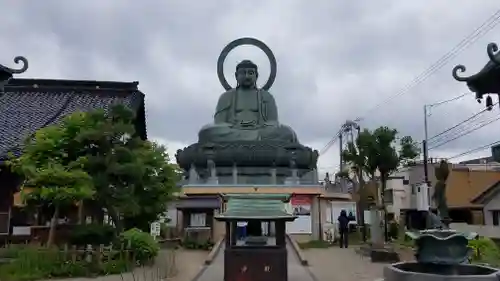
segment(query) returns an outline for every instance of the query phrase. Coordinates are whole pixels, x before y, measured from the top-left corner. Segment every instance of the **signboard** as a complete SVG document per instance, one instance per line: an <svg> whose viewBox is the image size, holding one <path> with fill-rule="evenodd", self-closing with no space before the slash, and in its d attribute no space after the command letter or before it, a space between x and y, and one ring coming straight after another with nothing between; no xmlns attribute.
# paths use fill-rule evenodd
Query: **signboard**
<svg viewBox="0 0 500 281"><path fill-rule="evenodd" d="M160 236L161 229L161 225L160 222L153 222L151 225L150 232L151 236L156 237Z"/></svg>
<svg viewBox="0 0 500 281"><path fill-rule="evenodd" d="M311 207L312 201L311 196L305 195L294 195L291 199L287 206L287 211L297 216L296 220L292 222L287 222L286 229L287 233L292 234L308 234L312 233Z"/></svg>

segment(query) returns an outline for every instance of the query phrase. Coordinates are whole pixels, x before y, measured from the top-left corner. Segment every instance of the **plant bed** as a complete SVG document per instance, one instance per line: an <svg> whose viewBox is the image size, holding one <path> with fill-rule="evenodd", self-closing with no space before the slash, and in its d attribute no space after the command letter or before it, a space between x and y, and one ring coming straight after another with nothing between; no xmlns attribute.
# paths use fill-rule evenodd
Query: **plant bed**
<svg viewBox="0 0 500 281"><path fill-rule="evenodd" d="M119 274L130 271L139 266L152 266L160 249L157 241L147 233L133 228L120 234L116 243L108 246L86 246L80 247L76 245L69 246L48 248L37 245L18 245L7 248L2 254L2 258L11 260L0 265L0 281L27 281L56 278L81 277L95 277L105 275Z"/></svg>
<svg viewBox="0 0 500 281"><path fill-rule="evenodd" d="M303 242L299 242L297 243L299 247L299 248L303 249L318 248L328 248L336 245L335 244L327 241L317 240L310 240L312 241Z"/></svg>
<svg viewBox="0 0 500 281"><path fill-rule="evenodd" d="M61 249L59 248L48 248L37 246L30 246L18 249L13 258L8 262L0 265L0 280L5 281L27 281L43 279L73 277L94 277L102 275L118 274L129 271L135 267L136 263L135 259L129 251L125 250L99 249L95 250L83 249L78 249L75 247Z"/></svg>
<svg viewBox="0 0 500 281"><path fill-rule="evenodd" d="M184 240L182 241L180 246L181 246L185 249L192 250L196 250L211 251L214 245L214 243L208 240L206 241L196 241L188 240Z"/></svg>

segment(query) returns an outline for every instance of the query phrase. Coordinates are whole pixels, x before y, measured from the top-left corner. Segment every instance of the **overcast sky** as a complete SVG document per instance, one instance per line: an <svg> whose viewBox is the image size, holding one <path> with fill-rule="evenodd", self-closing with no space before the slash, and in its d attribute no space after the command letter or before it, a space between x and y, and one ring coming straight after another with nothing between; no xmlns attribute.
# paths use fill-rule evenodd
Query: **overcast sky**
<svg viewBox="0 0 500 281"><path fill-rule="evenodd" d="M22 77L131 81L139 81L141 90L146 94L148 136L167 145L172 155L176 150L196 141L199 128L211 122L217 99L223 91L216 74L216 60L222 48L236 38L249 36L261 39L273 50L278 62L278 72L276 82L270 91L277 100L281 122L291 126L297 131L300 141L319 150L331 139L345 120L365 116L362 127L390 126L420 141L423 137L423 105L445 100L467 92L466 86L452 79L451 70L456 64L466 64L468 74L476 73L487 62L486 45L490 42L500 42L500 27L493 28L422 83L395 99L387 100L450 50L500 8L499 0L467 0L405 1L398 0L356 1L325 0L225 1L136 1L119 0L25 1L0 0L0 63L11 66L13 56L24 55L30 60L30 68ZM429 119L429 135L433 135L485 108L469 96L436 108ZM446 157L499 140L499 122L431 151L432 157ZM260 67L260 84L264 84L269 72L269 65L264 54L251 47L239 47L227 57L225 68L228 79L234 86L234 66L243 59L253 59ZM338 165L338 145L336 144L320 158L321 171L333 171ZM490 154L488 149L464 158ZM485 119L500 114L496 107ZM368 110L382 102L382 106L373 111Z"/></svg>

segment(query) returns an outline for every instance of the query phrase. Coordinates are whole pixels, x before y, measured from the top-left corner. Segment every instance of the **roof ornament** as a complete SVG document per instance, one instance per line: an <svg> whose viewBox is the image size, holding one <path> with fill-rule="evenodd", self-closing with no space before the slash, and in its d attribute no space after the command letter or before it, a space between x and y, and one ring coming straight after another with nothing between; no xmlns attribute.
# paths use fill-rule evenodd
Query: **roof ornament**
<svg viewBox="0 0 500 281"><path fill-rule="evenodd" d="M14 59L14 64L18 64L22 63L22 67L18 69L15 69L7 67L1 64L0 65L0 93L4 93L4 86L8 84L9 80L13 77L13 74L20 74L25 72L28 68L28 61L25 57L21 56L16 56Z"/></svg>
<svg viewBox="0 0 500 281"><path fill-rule="evenodd" d="M498 45L494 43L489 43L487 46L487 54L491 61L498 65L500 65L500 54Z"/></svg>
<svg viewBox="0 0 500 281"><path fill-rule="evenodd" d="M489 60L483 68L477 73L467 77L458 75L466 71L466 67L462 65L458 65L453 68L452 73L453 78L460 82L465 82L470 90L476 94L475 97L479 104L485 95L486 97L486 109L491 110L493 103L493 101L490 95L498 95L500 98L500 50L497 44L493 43L489 43L487 46L487 53Z"/></svg>

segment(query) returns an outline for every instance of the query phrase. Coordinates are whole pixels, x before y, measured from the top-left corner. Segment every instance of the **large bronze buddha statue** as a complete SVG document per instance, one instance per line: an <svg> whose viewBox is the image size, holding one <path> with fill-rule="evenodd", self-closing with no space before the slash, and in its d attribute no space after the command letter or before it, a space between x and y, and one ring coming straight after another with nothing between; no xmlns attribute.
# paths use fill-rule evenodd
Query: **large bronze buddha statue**
<svg viewBox="0 0 500 281"><path fill-rule="evenodd" d="M258 68L256 64L249 60L245 60L237 65L235 75L237 83L237 88L229 90L222 94L218 101L214 118L214 124L207 125L202 128L199 133L199 142L215 142L236 141L276 140L297 143L297 137L294 131L288 126L279 124L277 106L274 97L266 90L257 88Z"/></svg>
<svg viewBox="0 0 500 281"><path fill-rule="evenodd" d="M279 123L277 106L274 98L268 91L274 82L277 70L276 60L271 50L261 41L251 38L241 38L231 42L222 51L217 63L219 80L226 91L220 96L215 111L213 123L202 127L198 134L198 142L178 151L176 155L177 162L190 180L198 177L203 181L212 182L215 177L222 184L234 183L236 178L247 183L262 184L283 183L287 177L307 178L307 174L312 175L317 163L318 152L300 144L294 131L288 126ZM231 87L224 76L223 65L228 53L234 48L241 45L252 45L258 47L266 54L270 61L271 69L268 81L259 89L256 84L259 77L257 65L249 60L243 60L236 67L235 75L237 83L235 88Z"/></svg>

